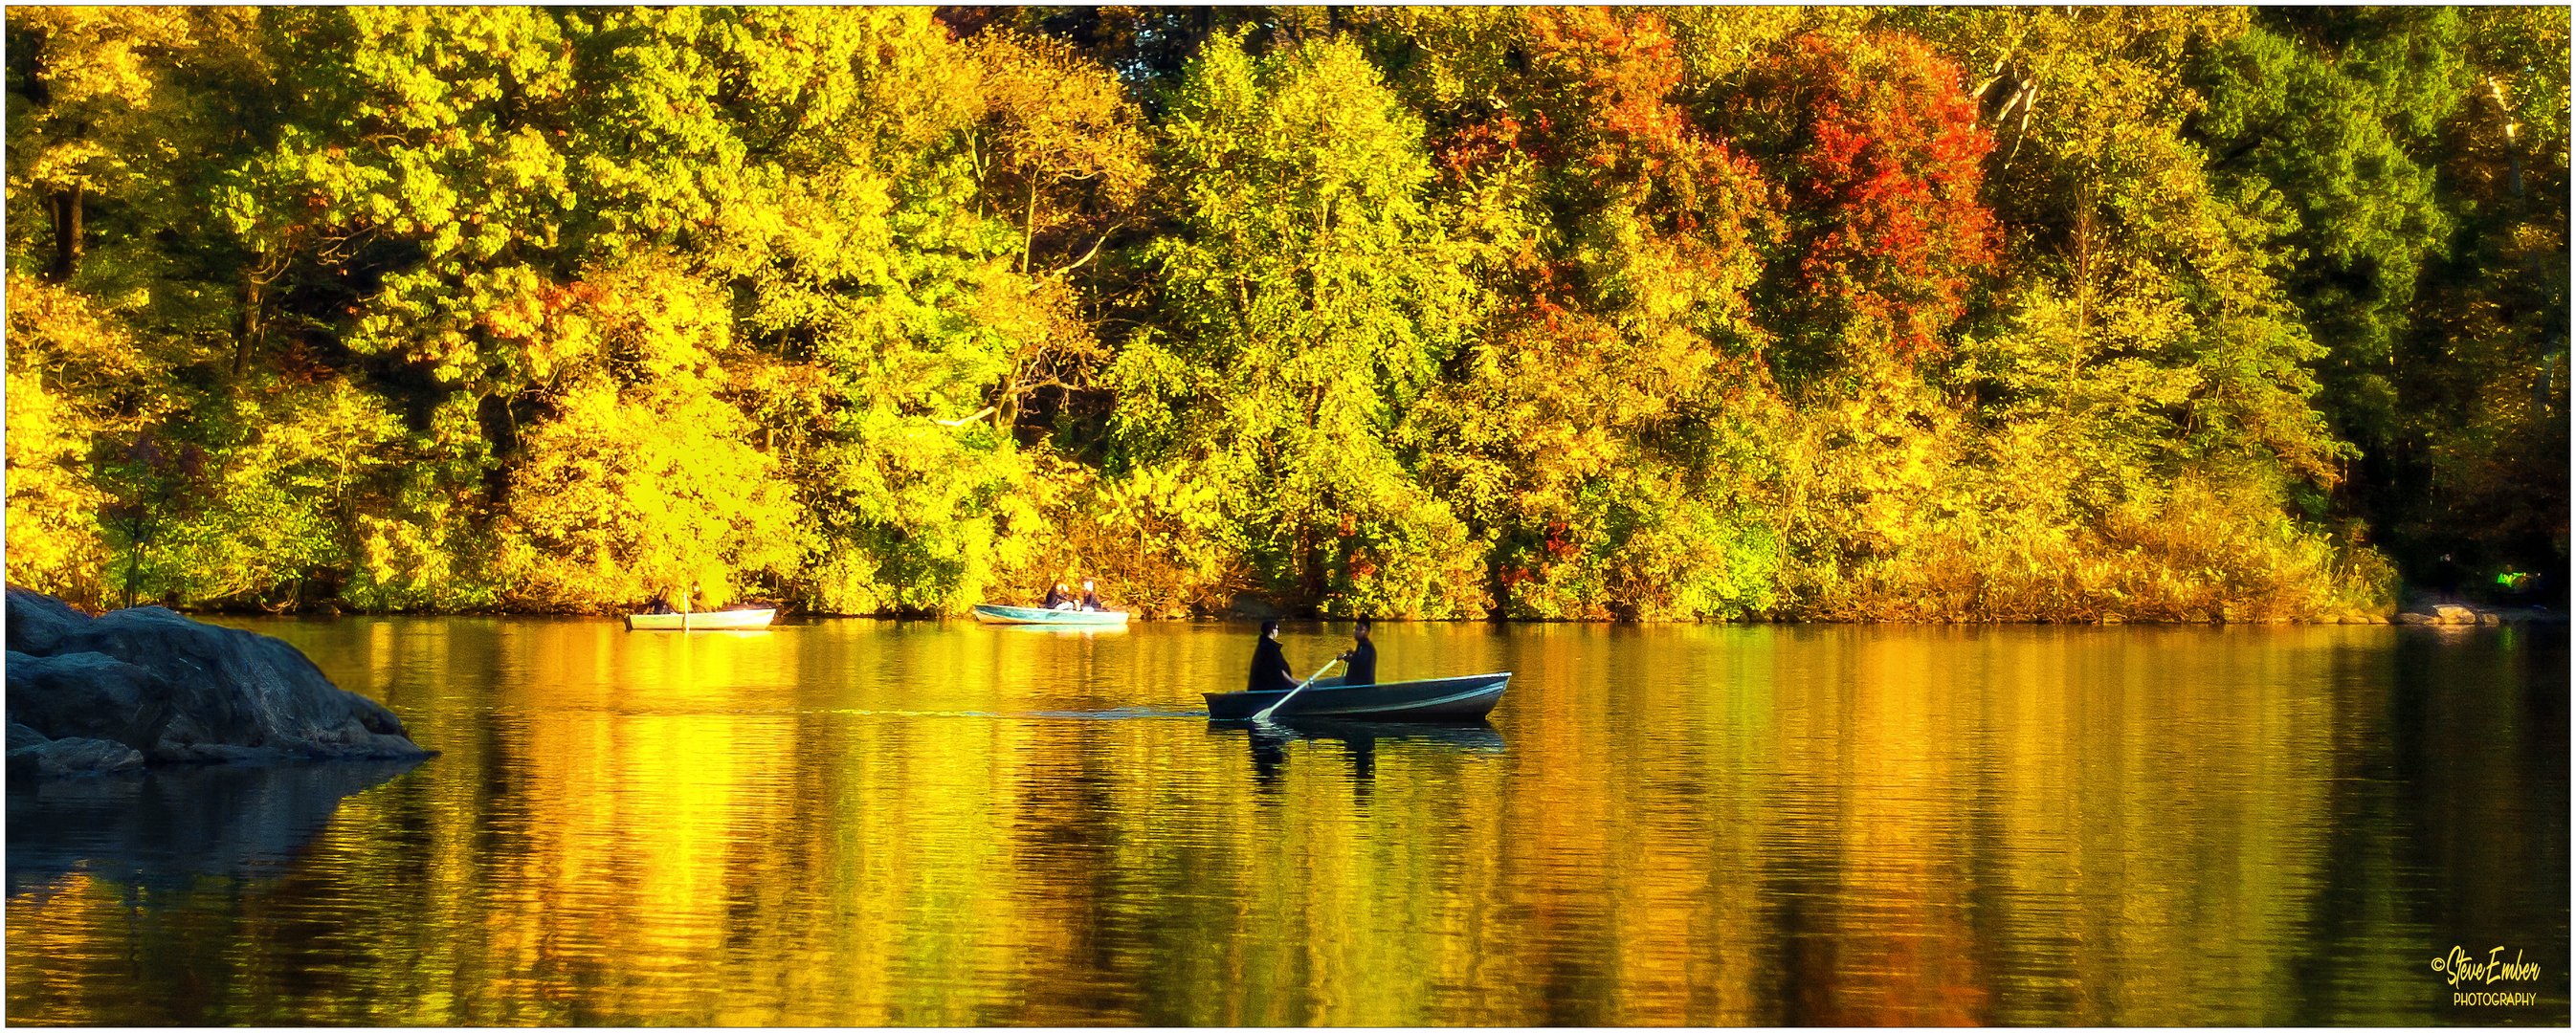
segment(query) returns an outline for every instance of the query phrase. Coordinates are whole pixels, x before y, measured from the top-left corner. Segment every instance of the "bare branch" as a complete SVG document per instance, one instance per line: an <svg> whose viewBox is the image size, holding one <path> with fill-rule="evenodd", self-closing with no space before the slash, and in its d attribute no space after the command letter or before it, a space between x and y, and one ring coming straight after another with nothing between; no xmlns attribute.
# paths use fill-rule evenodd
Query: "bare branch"
<svg viewBox="0 0 2576 1033"><path fill-rule="evenodd" d="M1052 277L1061 277L1091 262L1098 254L1109 236L1124 226L1127 220L1122 220L1110 226L1081 258L1065 266L1052 270L1045 275Z"/></svg>

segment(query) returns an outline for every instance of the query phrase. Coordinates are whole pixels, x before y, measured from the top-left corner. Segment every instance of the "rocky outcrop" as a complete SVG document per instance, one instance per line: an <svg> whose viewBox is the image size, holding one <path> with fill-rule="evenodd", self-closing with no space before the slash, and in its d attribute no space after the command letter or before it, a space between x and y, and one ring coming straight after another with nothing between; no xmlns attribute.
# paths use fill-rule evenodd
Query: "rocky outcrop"
<svg viewBox="0 0 2576 1033"><path fill-rule="evenodd" d="M111 774L141 770L146 760L141 753L122 743L92 738L67 737L43 740L10 749L8 757L11 778L41 778L91 774Z"/></svg>
<svg viewBox="0 0 2576 1033"><path fill-rule="evenodd" d="M239 762L258 763L348 758L400 759L429 755L411 740L400 719L375 701L338 689L295 647L269 636L200 623L160 607L132 608L92 618L42 594L13 587L7 590L7 697L11 773L44 776L129 770L143 763Z"/></svg>
<svg viewBox="0 0 2576 1033"><path fill-rule="evenodd" d="M52 656L35 656L12 649L6 654L7 710L12 726L29 728L49 738L81 737L121 743L139 751L153 749L168 724L173 693L167 679L149 669L96 652L76 652Z"/></svg>
<svg viewBox="0 0 2576 1033"><path fill-rule="evenodd" d="M2563 624L2567 622L2567 614L2536 608L2513 608L2493 609L2442 602L2428 602L2396 614L2396 623L2410 626L2443 628L2488 627L2533 624Z"/></svg>
<svg viewBox="0 0 2576 1033"><path fill-rule="evenodd" d="M8 650L33 655L52 655L64 639L88 624L93 618L52 597L12 586L6 589L6 642Z"/></svg>

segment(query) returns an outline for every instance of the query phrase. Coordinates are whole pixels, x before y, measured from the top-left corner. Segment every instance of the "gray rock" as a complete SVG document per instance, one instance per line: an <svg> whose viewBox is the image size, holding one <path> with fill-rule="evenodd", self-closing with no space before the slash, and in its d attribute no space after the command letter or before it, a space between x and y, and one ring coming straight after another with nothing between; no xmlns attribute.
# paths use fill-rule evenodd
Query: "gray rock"
<svg viewBox="0 0 2576 1033"><path fill-rule="evenodd" d="M299 651L281 640L245 631L202 624L158 606L118 610L96 619L63 640L61 649L97 652L157 672L170 684L170 715L151 753L160 761L213 761L420 757L427 753L411 741L399 717L373 701L337 688Z"/></svg>
<svg viewBox="0 0 2576 1033"><path fill-rule="evenodd" d="M90 622L94 619L47 595L9 585L6 589L6 647L9 651L38 655L48 655L59 651L58 643Z"/></svg>
<svg viewBox="0 0 2576 1033"><path fill-rule="evenodd" d="M31 775L38 778L49 778L120 773L140 770L146 762L142 753L121 743L91 738L72 737L53 739L40 744L11 749L8 755L11 776Z"/></svg>
<svg viewBox="0 0 2576 1033"><path fill-rule="evenodd" d="M298 649L276 638L197 622L161 607L139 607L91 619L37 593L9 589L8 719L47 740L102 739L139 751L152 762L274 762L350 758L400 759L427 757L391 710L333 685ZM45 775L70 766L70 752L18 760L13 747L11 770Z"/></svg>
<svg viewBox="0 0 2576 1033"><path fill-rule="evenodd" d="M2402 624L2413 625L2432 625L2440 623L2440 619L2433 615L2411 612L2404 612L2397 615L2397 621Z"/></svg>
<svg viewBox="0 0 2576 1033"><path fill-rule="evenodd" d="M161 674L96 652L78 652L36 657L12 650L6 657L7 709L10 720L50 739L87 738L119 742L139 751L156 747L170 718L171 687Z"/></svg>
<svg viewBox="0 0 2576 1033"><path fill-rule="evenodd" d="M2467 607L2450 604L2442 604L2433 607L2433 615L2445 623L2453 624L2475 622L2475 612Z"/></svg>
<svg viewBox="0 0 2576 1033"><path fill-rule="evenodd" d="M24 725L12 722L8 726L8 738L7 749L12 751L29 746L39 745L50 740L48 737Z"/></svg>

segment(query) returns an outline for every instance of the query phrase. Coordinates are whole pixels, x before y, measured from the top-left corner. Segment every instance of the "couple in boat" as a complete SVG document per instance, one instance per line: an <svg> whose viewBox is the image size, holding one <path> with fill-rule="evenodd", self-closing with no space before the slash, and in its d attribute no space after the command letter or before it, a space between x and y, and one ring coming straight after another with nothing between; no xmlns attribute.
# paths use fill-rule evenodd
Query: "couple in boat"
<svg viewBox="0 0 2576 1033"><path fill-rule="evenodd" d="M657 592L640 612L649 615L667 615L694 611L700 613L773 608L774 604L740 601L710 610L693 605L687 610L676 608L670 600L672 596L667 592ZM687 595L694 605L696 593L692 592Z"/></svg>
<svg viewBox="0 0 2576 1033"><path fill-rule="evenodd" d="M1278 621L1263 621L1245 691L1204 693L1211 721L1264 720L1281 713L1302 718L1339 718L1367 722L1404 721L1479 721L1489 713L1513 676L1509 671L1386 682L1377 679L1376 654L1369 620L1356 621L1354 646L1333 661L1348 664L1346 677L1325 683L1320 676L1331 664L1319 668L1313 681L1301 681L1290 668L1282 652Z"/></svg>
<svg viewBox="0 0 2576 1033"><path fill-rule="evenodd" d="M1055 610L1101 611L1107 610L1096 591L1094 581L1085 578L1082 582L1082 590L1078 595L1070 591L1065 583L1059 582L1049 591L1041 608Z"/></svg>
<svg viewBox="0 0 2576 1033"><path fill-rule="evenodd" d="M1248 689L1252 691L1276 690L1285 691L1295 689L1300 683L1285 660L1278 638L1279 620L1264 620L1251 667ZM1355 624L1355 646L1335 659L1348 665L1342 683L1346 686L1375 685L1374 673L1376 653L1371 637L1370 621L1364 618Z"/></svg>

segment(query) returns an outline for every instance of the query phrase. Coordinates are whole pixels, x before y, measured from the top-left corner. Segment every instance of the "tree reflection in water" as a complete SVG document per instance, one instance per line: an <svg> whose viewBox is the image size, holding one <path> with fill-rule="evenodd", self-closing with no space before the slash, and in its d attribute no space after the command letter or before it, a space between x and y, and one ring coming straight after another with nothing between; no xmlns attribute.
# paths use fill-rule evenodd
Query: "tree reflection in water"
<svg viewBox="0 0 2576 1033"><path fill-rule="evenodd" d="M668 1025L2415 1024L2566 1021L2567 658L2565 633L2506 628L2444 638L2387 628L1990 628L1386 625L1377 632L1393 677L1461 670L1520 671L1488 727L1212 729L1197 693L1240 683L1248 626L1144 625L1117 636L1037 636L931 622L816 622L740 638L629 635L607 621L458 618L270 622L342 684L387 701L440 757L388 783L191 803L171 796L142 830L113 823L138 805L12 798L7 1017L32 1024ZM2454 946L2519 948L2544 967L2537 1007L2458 1010L2426 960ZM1299 658L1339 649L1346 637L1306 625L1282 636ZM104 822L85 848L55 850L43 828Z"/></svg>

